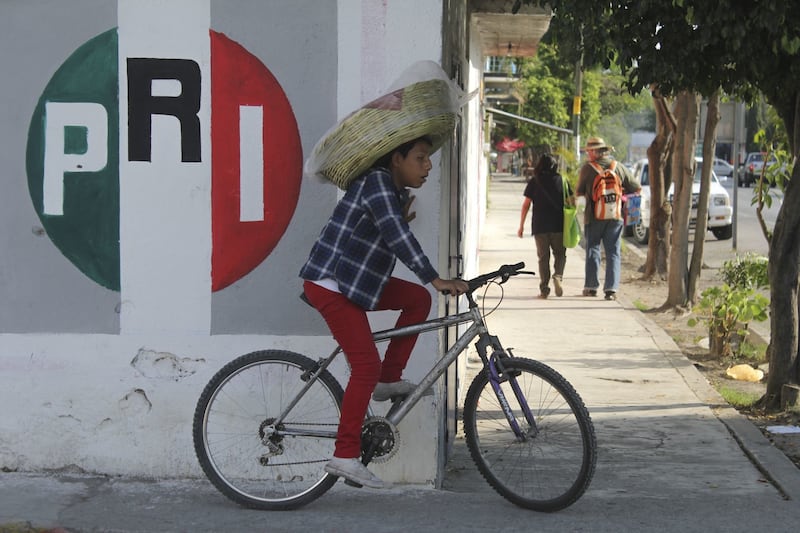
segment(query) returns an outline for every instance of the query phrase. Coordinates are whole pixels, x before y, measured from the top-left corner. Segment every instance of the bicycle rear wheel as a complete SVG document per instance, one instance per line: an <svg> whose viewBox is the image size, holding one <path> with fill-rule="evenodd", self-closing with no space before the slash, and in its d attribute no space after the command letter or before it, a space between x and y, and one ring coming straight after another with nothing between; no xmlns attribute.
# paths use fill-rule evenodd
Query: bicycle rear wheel
<svg viewBox="0 0 800 533"><path fill-rule="evenodd" d="M465 438L471 455L483 477L501 495L516 505L533 510L548 512L560 510L574 503L587 489L595 470L597 446L594 428L588 411L574 388L555 370L537 361L518 358L510 358L503 361L506 370L501 379L501 388L525 439L518 439L505 416L485 369L476 376L467 393L463 410ZM527 421L511 385L512 381L516 382L534 418L533 425Z"/></svg>
<svg viewBox="0 0 800 533"><path fill-rule="evenodd" d="M218 490L233 501L248 507L266 510L287 510L307 504L325 493L338 479L323 472L323 466L333 455L343 393L341 386L328 371L324 371L301 398L296 397L308 380L304 373L316 365L310 358L290 352L270 350L255 352L239 357L226 365L213 377L203 391L196 407L193 423L193 437L196 455L206 475ZM280 425L273 426L274 419L293 401L298 401Z"/></svg>

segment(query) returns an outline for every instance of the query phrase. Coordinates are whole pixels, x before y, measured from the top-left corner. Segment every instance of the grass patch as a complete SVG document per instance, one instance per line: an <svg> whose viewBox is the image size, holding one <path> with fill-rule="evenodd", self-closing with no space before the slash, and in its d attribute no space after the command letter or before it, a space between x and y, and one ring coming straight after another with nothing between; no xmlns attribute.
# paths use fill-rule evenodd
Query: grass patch
<svg viewBox="0 0 800 533"><path fill-rule="evenodd" d="M723 398L733 407L740 408L750 407L760 399L761 395L756 393L742 391L723 385L719 387L718 391Z"/></svg>
<svg viewBox="0 0 800 533"><path fill-rule="evenodd" d="M767 344L753 344L745 340L739 345L739 354L747 360L758 363L759 362L767 362L766 354Z"/></svg>
<svg viewBox="0 0 800 533"><path fill-rule="evenodd" d="M643 303L641 300L637 299L633 303L637 310L644 312L645 311L649 310L649 306Z"/></svg>

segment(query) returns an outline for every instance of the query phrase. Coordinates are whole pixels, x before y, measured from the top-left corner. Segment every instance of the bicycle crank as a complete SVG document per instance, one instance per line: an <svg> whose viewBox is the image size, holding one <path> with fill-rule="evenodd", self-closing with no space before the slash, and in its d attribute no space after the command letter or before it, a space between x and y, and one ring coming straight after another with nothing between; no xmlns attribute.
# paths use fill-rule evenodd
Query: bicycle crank
<svg viewBox="0 0 800 533"><path fill-rule="evenodd" d="M392 458L399 448L400 442L400 435L395 425L383 417L374 416L366 419L362 425L361 440L362 456L370 462L381 463L385 462Z"/></svg>

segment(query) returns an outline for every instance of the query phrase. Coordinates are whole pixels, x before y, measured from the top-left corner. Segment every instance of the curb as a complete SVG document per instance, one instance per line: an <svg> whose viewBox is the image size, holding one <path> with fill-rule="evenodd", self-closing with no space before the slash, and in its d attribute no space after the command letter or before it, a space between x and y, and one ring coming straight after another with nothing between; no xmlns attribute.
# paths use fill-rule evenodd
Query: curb
<svg viewBox="0 0 800 533"><path fill-rule="evenodd" d="M636 319L651 335L655 343L699 400L709 406L716 417L728 430L748 458L772 485L788 500L800 500L800 469L781 451L776 448L749 419L727 403L724 399L707 381L666 332L639 310L623 295L618 296L618 301L625 309L634 313Z"/></svg>

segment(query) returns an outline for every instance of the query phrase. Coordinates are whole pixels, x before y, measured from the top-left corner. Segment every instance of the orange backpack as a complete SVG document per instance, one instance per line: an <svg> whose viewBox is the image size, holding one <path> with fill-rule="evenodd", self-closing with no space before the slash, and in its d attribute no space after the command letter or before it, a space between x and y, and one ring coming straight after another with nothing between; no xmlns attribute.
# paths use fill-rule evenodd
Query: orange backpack
<svg viewBox="0 0 800 533"><path fill-rule="evenodd" d="M597 220L617 220L622 218L622 199L623 193L621 180L618 175L614 172L616 167L616 161L612 161L610 166L606 170L595 162L590 163L597 173L594 180L592 188L592 198L594 206L594 218Z"/></svg>

